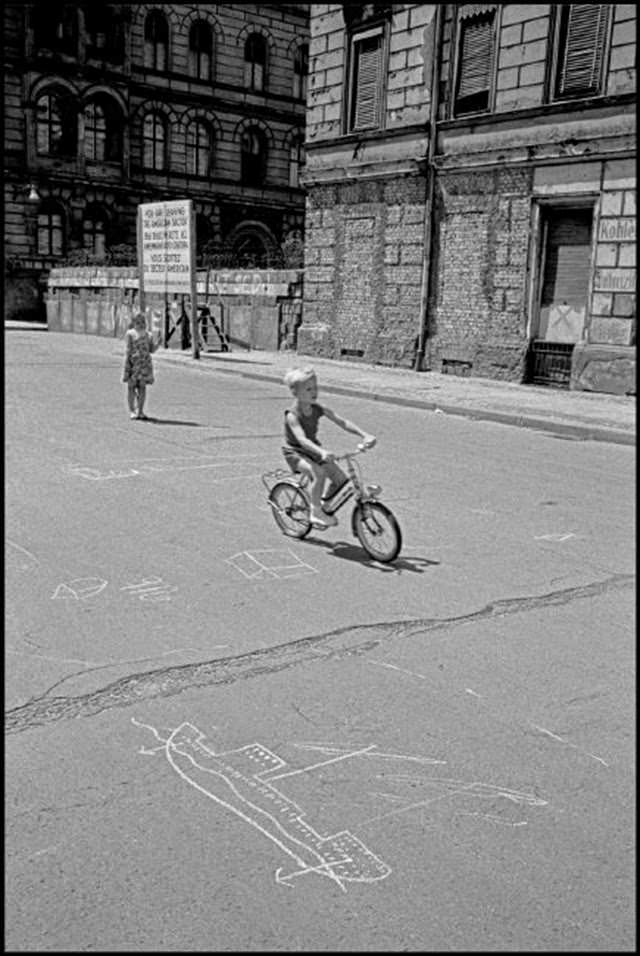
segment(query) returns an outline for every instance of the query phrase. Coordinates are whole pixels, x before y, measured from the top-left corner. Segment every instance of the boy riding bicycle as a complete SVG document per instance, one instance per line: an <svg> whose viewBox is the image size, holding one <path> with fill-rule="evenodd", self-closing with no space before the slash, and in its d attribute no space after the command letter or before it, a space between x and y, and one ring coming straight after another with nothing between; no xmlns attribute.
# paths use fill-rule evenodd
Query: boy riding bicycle
<svg viewBox="0 0 640 956"><path fill-rule="evenodd" d="M335 516L326 514L322 509L323 490L327 480L331 482L326 497L330 497L349 479L333 459L333 455L322 447L317 437L319 419L324 416L346 431L361 436L364 447L373 447L377 441L374 436L361 430L357 425L339 416L328 407L317 402L318 389L316 373L311 366L289 370L284 377L284 382L290 389L295 399L294 408L285 411L283 454L292 471L308 476L311 480L310 493L311 504L310 522L319 529L338 524Z"/></svg>

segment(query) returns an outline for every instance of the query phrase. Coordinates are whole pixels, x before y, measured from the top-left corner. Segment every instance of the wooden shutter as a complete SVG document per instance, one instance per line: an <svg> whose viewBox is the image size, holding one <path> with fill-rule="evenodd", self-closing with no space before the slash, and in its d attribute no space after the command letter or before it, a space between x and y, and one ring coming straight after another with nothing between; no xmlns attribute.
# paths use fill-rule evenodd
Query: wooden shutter
<svg viewBox="0 0 640 956"><path fill-rule="evenodd" d="M353 126L354 130L379 126L379 109L381 93L382 71L382 33L355 41L354 46L355 63L354 68L354 83Z"/></svg>
<svg viewBox="0 0 640 956"><path fill-rule="evenodd" d="M458 101L486 93L486 104L484 108L487 108L492 79L494 38L493 21L495 15L491 12L473 19L461 21L461 34L459 78L457 96Z"/></svg>
<svg viewBox="0 0 640 956"><path fill-rule="evenodd" d="M595 93L599 92L606 37L611 5L599 4L571 4L567 10L561 12L566 18L565 28L561 33L561 42L564 37L564 48L561 52L557 92L558 96Z"/></svg>

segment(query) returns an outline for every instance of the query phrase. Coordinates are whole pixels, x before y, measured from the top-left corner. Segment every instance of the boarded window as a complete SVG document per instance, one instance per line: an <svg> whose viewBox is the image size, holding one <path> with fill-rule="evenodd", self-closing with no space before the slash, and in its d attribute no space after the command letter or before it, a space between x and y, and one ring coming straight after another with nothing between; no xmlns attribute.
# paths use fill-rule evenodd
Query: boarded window
<svg viewBox="0 0 640 956"><path fill-rule="evenodd" d="M491 9L478 15L461 19L459 36L458 69L457 89L454 110L456 116L470 113L486 111L490 108L494 66L495 32L494 28L495 12Z"/></svg>
<svg viewBox="0 0 640 956"><path fill-rule="evenodd" d="M352 76L350 130L356 130L379 127L380 123L380 110L382 95L382 78L383 38L381 30L374 35L354 39L352 49Z"/></svg>
<svg viewBox="0 0 640 956"><path fill-rule="evenodd" d="M611 5L597 4L573 4L560 6L559 20L558 70L556 92L558 98L599 94L601 87L602 70L610 16Z"/></svg>

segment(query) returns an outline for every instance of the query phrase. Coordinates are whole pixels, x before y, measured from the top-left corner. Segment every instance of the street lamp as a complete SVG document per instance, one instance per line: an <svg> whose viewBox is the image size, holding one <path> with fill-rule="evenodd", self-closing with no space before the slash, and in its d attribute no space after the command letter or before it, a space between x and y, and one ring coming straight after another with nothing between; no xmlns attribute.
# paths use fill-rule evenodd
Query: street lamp
<svg viewBox="0 0 640 956"><path fill-rule="evenodd" d="M40 196L34 184L30 182L29 187L29 193L27 197L27 201L34 203L40 201Z"/></svg>

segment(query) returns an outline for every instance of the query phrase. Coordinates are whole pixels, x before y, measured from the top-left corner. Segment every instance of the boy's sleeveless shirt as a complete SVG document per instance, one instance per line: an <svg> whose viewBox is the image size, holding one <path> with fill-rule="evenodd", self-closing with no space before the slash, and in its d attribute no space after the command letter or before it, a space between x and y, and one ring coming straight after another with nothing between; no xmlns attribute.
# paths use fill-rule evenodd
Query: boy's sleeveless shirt
<svg viewBox="0 0 640 956"><path fill-rule="evenodd" d="M324 413L323 407L317 403L313 403L311 407L311 412L308 416L304 416L298 412L293 410L289 410L298 420L307 438L316 444L320 444L317 437L317 433L319 420ZM287 420L287 412L285 412L285 418L284 427L286 447L302 454L308 456L308 452L302 449Z"/></svg>

